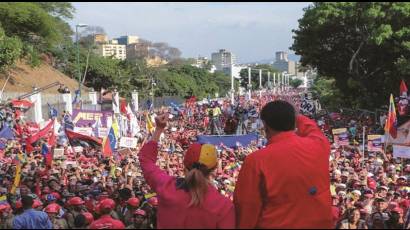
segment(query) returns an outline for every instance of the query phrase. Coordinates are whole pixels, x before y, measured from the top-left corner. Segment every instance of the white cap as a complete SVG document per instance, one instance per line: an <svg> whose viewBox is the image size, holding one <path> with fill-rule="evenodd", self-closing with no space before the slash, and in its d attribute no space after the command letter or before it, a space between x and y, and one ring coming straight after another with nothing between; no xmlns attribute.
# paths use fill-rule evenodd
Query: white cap
<svg viewBox="0 0 410 230"><path fill-rule="evenodd" d="M338 196L345 196L346 194L346 192L344 191L339 191L338 194Z"/></svg>
<svg viewBox="0 0 410 230"><path fill-rule="evenodd" d="M335 187L337 188L341 188L346 189L347 186L344 184L339 184Z"/></svg>
<svg viewBox="0 0 410 230"><path fill-rule="evenodd" d="M333 172L337 175L341 175L341 171L337 169Z"/></svg>
<svg viewBox="0 0 410 230"><path fill-rule="evenodd" d="M358 190L353 190L352 193L357 194L359 196L361 196L361 192Z"/></svg>
<svg viewBox="0 0 410 230"><path fill-rule="evenodd" d="M379 187L388 191L389 189L389 188L385 186L381 186Z"/></svg>

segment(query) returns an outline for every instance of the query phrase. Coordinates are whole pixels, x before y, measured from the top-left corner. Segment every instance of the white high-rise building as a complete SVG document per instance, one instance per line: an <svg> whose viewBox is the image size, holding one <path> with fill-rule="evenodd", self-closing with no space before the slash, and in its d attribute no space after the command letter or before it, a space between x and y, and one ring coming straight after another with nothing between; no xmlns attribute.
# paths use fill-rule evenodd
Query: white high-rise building
<svg viewBox="0 0 410 230"><path fill-rule="evenodd" d="M106 44L101 44L99 45L97 50L97 54L100 55L104 57L113 57L117 59L124 60L126 59L126 46L124 45L118 44L118 42L117 40L113 40Z"/></svg>
<svg viewBox="0 0 410 230"><path fill-rule="evenodd" d="M282 72L286 72L292 75L296 75L297 71L296 70L296 64L294 61L288 60L288 55L287 53L283 51L280 51L275 53L276 59L274 63L273 62L273 67L278 70Z"/></svg>
<svg viewBox="0 0 410 230"><path fill-rule="evenodd" d="M211 59L213 64L214 64L217 71L226 71L227 67L228 68L230 69L232 65L234 65L236 61L236 57L230 52L224 49L220 49L219 52L213 53Z"/></svg>

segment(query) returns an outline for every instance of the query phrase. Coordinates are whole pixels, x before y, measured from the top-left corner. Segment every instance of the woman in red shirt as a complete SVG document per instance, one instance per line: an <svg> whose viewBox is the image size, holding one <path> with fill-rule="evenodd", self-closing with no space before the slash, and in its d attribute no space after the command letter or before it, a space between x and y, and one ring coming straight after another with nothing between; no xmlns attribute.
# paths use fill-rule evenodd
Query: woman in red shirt
<svg viewBox="0 0 410 230"><path fill-rule="evenodd" d="M170 176L156 165L158 150L158 141L161 134L164 130L169 116L167 114L156 117L156 129L151 140L143 146L139 154L139 159L145 180L149 185L158 195L158 201L157 224L158 228L235 228L235 211L232 202L227 198L221 195L211 183L209 177L211 173L217 166L217 153L216 148L212 145L206 144L202 145L197 143L190 145L184 157L185 174L185 178L177 178Z"/></svg>

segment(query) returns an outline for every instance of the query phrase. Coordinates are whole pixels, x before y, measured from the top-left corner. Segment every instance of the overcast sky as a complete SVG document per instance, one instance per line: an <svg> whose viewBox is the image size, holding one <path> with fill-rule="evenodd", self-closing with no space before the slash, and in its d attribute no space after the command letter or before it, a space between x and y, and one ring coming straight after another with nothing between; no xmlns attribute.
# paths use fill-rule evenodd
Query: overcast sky
<svg viewBox="0 0 410 230"><path fill-rule="evenodd" d="M124 35L135 35L154 42L166 42L171 46L179 48L183 57L197 57L198 55L210 57L212 52L224 48L234 53L237 57L239 63L258 61L265 59L273 59L276 51L286 51L293 53L287 49L292 45L292 29L298 28L298 19L303 16L303 8L310 4L307 2L291 3L270 3L266 2L262 3L193 3L142 3L82 2L72 3L76 9L75 18L69 23L73 26L78 23L84 23L90 25L97 25L103 27L108 35L109 39Z"/></svg>

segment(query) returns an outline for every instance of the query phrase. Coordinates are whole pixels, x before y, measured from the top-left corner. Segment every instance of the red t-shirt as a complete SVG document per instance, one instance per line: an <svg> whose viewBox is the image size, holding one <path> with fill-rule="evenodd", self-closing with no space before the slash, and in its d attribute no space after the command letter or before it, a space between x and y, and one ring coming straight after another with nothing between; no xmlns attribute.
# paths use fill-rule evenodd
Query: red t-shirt
<svg viewBox="0 0 410 230"><path fill-rule="evenodd" d="M123 223L121 221L114 219L109 215L104 215L99 218L99 219L95 221L90 225L90 229L125 229L125 227Z"/></svg>

